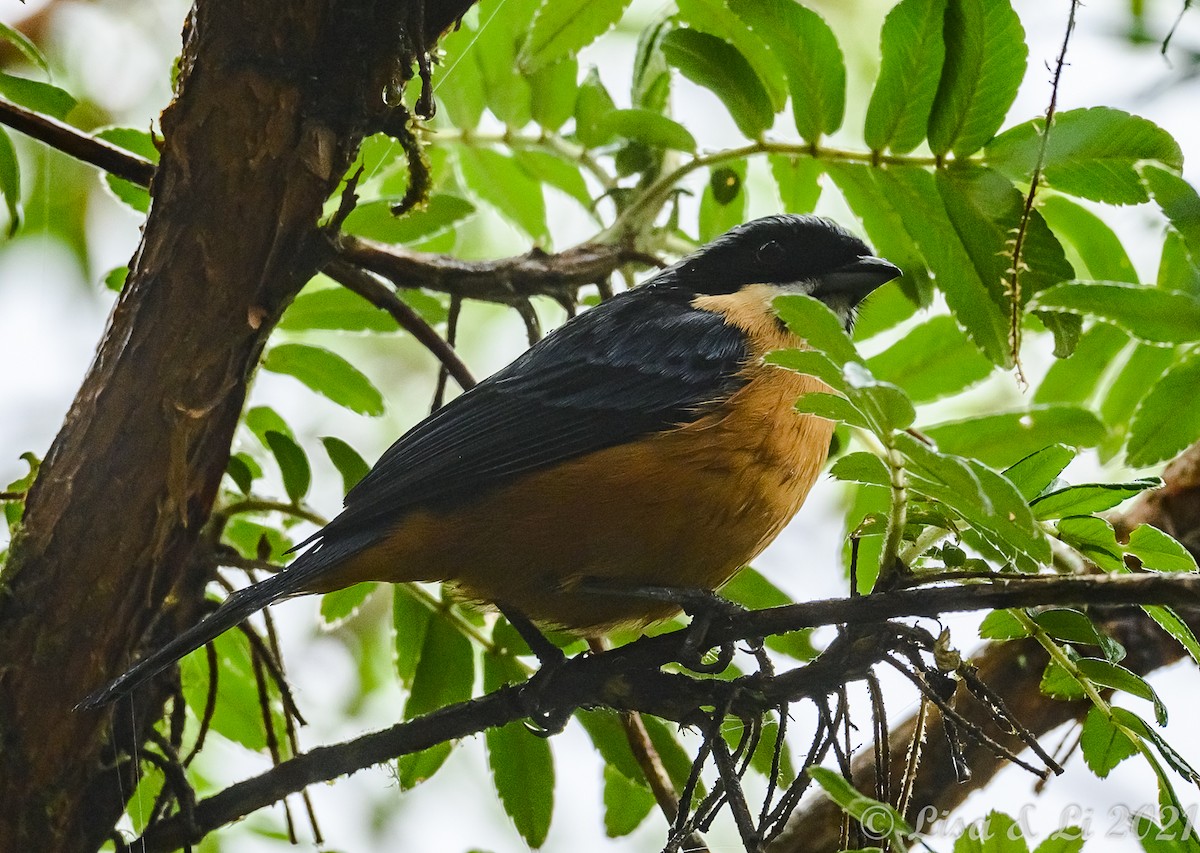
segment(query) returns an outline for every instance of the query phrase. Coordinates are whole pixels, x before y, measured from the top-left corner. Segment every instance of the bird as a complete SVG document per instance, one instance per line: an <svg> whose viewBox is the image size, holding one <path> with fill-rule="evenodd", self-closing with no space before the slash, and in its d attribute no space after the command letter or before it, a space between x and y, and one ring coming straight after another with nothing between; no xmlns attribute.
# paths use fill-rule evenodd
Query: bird
<svg viewBox="0 0 1200 853"><path fill-rule="evenodd" d="M795 401L807 392L830 390L819 380L763 361L772 351L805 345L775 314L771 301L780 294L803 293L822 301L849 331L861 300L902 272L837 223L816 215L778 214L741 224L648 279L567 321L508 365L440 408L397 440L345 497L343 512L295 548L305 550L282 571L230 595L219 608L83 700L83 709L108 704L274 601L302 594L330 592L366 581L449 581L464 598L497 605L516 625L543 625L594 638L620 627L642 627L675 616L682 607L669 596L644 596L637 589L715 591L763 550L798 511L827 459L834 423L796 410Z"/></svg>

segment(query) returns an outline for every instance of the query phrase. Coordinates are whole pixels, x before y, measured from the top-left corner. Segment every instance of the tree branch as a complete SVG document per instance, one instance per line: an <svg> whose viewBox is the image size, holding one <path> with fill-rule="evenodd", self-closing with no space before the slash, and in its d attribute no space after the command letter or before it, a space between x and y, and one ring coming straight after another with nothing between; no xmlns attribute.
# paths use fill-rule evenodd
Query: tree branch
<svg viewBox="0 0 1200 853"><path fill-rule="evenodd" d="M656 258L621 244L586 243L552 255L536 248L520 256L490 261L464 261L447 256L415 251L345 234L337 241L339 258L384 277L400 288L422 288L464 298L516 305L533 296L547 296L573 305L579 287L607 278L622 264L635 262L656 266L662 265Z"/></svg>
<svg viewBox="0 0 1200 853"><path fill-rule="evenodd" d="M693 678L661 671L664 665L678 661L682 631L646 638L602 654L574 658L554 673L548 685L531 681L541 713L565 715L582 706L648 713L685 724L695 723L699 707L721 707L736 715L754 714L805 697L824 696L848 682L862 678L894 646L899 634L886 628L886 620L899 617L930 616L956 611L1053 604L1200 604L1200 576L1147 574L1015 580L875 594L847 599L826 600L739 613L715 619L705 639L713 643L727 643L823 625L880 623L881 629L834 644L814 662L776 676L757 674L729 681ZM318 749L285 762L259 776L234 785L196 806L195 824L203 834L316 782L326 781L396 757L526 717L528 705L521 698L522 687L510 686L478 699L444 708L430 715L338 745ZM176 817L150 828L142 840L149 851L173 849L188 840L182 820ZM1014 713L1021 713L1022 703L1012 702Z"/></svg>
<svg viewBox="0 0 1200 853"><path fill-rule="evenodd" d="M27 109L0 96L0 124L6 125L74 158L95 166L109 173L139 185L148 186L155 172L155 166L152 162L51 117Z"/></svg>

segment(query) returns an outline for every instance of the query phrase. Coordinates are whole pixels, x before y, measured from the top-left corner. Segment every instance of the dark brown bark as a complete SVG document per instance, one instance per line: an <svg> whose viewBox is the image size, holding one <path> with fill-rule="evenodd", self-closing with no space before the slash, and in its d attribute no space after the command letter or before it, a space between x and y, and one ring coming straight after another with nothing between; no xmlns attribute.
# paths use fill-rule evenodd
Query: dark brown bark
<svg viewBox="0 0 1200 853"><path fill-rule="evenodd" d="M1064 723L1082 719L1091 706L1089 702L1058 702L1042 696L1038 687L1047 656L1033 640L990 645L974 659L982 679L1002 694L1014 717L1036 735L1045 735ZM1127 533L1138 524L1148 523L1177 537L1200 559L1200 444L1195 444L1164 471L1165 488L1142 494L1127 512L1112 520L1119 533ZM969 794L985 785L1006 764L984 748L969 747L965 754L973 775L968 783L960 783L955 776L940 718L935 711L930 720L923 760L917 776L910 817L929 806L942 815L960 804ZM1109 633L1130 653L1121 663L1142 675L1180 660L1184 649L1135 608L1114 608L1101 615L1093 614ZM843 813L831 800L815 799L795 816L786 831L771 848L776 853L794 850L815 853L839 850ZM910 718L893 727L889 738L892 779L900 779L915 720ZM998 731L981 706L963 705L959 710L1015 752L1022 747L1016 738ZM854 779L864 794L873 795L874 750L868 750L855 758ZM1180 610L1195 631L1200 627L1200 610Z"/></svg>
<svg viewBox="0 0 1200 853"><path fill-rule="evenodd" d="M113 758L140 740L163 702L164 684L137 700L138 731L128 730L128 705L115 729L111 713L77 713L71 709L83 694L122 669L152 633L169 633L197 616L206 578L192 566L192 551L212 506L251 374L271 328L290 299L326 258L318 223L322 206L349 164L363 133L377 129L386 116L383 90L407 77L424 44L470 6L468 0L431 4L421 15L417 2L299 0L289 4L199 1L186 27L179 95L162 116L162 161L152 186L153 206L128 279L92 366L41 469L2 580L0 604L0 850L93 850L108 836L136 770Z"/></svg>

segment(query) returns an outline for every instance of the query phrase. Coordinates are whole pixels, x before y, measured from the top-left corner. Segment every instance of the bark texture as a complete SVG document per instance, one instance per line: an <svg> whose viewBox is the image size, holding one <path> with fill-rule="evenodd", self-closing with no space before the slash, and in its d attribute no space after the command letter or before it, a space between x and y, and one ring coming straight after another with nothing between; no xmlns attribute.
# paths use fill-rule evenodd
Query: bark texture
<svg viewBox="0 0 1200 853"><path fill-rule="evenodd" d="M162 708L166 685L139 694L134 711L79 713L71 710L83 694L123 668L139 648L197 618L207 578L192 553L212 506L251 374L279 314L326 257L318 218L366 132L376 131L391 114L382 94L406 80L427 43L470 6L469 0L442 3L305 0L284 4L236 0L197 0L186 26L178 96L162 116L162 161L152 185L153 204L130 274L93 363L29 495L25 516L0 585L0 850L93 850L107 837L131 790L136 769L124 758Z"/></svg>

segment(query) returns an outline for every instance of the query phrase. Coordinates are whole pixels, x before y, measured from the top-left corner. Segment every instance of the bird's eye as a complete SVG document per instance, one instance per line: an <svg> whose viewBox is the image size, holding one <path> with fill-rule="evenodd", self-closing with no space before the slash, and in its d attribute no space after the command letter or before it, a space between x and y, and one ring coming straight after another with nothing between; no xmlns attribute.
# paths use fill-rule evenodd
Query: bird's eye
<svg viewBox="0 0 1200 853"><path fill-rule="evenodd" d="M783 247L775 241L769 241L758 248L756 255L757 260L764 265L774 265L783 261L785 254Z"/></svg>

